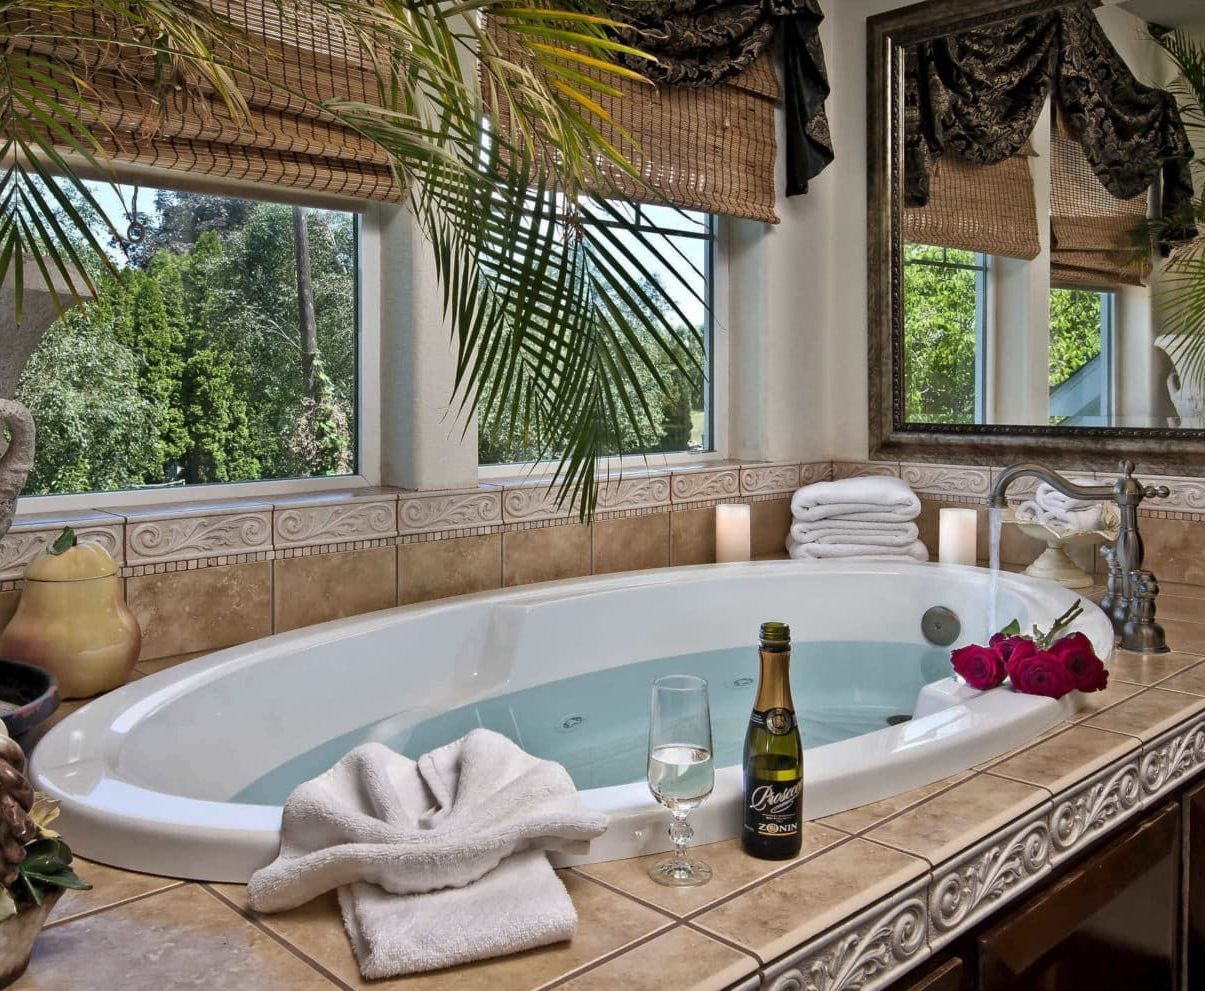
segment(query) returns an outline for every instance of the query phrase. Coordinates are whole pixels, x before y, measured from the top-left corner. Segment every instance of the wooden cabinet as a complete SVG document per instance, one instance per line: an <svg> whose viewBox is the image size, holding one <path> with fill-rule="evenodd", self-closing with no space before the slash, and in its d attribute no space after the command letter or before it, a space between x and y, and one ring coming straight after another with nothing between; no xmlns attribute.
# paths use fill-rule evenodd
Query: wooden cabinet
<svg viewBox="0 0 1205 991"><path fill-rule="evenodd" d="M899 991L961 991L965 973L962 959L955 957L933 966L921 977L911 977L905 981Z"/></svg>
<svg viewBox="0 0 1205 991"><path fill-rule="evenodd" d="M1186 991L1205 988L1205 782L1190 788L1183 794L1182 805L1184 821L1184 897L1183 939L1184 943L1184 978L1182 986Z"/></svg>
<svg viewBox="0 0 1205 991"><path fill-rule="evenodd" d="M1078 864L977 936L978 991L1177 991L1179 984L1179 940L1181 877L1181 813L1179 804L1170 801Z"/></svg>

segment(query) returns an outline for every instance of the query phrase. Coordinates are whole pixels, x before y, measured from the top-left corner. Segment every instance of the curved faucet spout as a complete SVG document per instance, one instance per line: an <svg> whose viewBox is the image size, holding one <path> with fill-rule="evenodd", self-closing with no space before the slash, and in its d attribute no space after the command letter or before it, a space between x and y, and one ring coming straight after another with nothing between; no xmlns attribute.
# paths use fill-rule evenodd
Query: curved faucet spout
<svg viewBox="0 0 1205 991"><path fill-rule="evenodd" d="M991 508L1005 508L1007 504L1007 490L1020 477L1035 477L1068 497L1089 501L1112 501L1115 497L1115 490L1113 486L1085 486L1074 484L1060 474L1041 464L1031 463L1014 465L1002 471L993 484L987 503Z"/></svg>

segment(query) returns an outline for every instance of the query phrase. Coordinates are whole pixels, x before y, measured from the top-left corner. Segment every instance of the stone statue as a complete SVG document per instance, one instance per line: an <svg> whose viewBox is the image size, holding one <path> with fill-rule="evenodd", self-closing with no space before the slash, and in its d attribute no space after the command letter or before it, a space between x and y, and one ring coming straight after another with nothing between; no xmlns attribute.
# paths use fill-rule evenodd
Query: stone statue
<svg viewBox="0 0 1205 991"><path fill-rule="evenodd" d="M0 399L0 446L3 445L3 434L9 434L9 441L0 458L0 539L7 533L16 510L17 500L33 463L35 448L35 428L33 419L28 409L14 400Z"/></svg>

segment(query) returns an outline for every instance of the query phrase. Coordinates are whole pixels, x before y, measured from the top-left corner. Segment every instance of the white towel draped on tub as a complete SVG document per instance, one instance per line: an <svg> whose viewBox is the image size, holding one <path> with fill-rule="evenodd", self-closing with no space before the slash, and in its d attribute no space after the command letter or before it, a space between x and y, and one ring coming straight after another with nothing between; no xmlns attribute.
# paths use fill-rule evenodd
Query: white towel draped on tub
<svg viewBox="0 0 1205 991"><path fill-rule="evenodd" d="M906 483L896 477L868 476L812 484L798 490L792 498L791 509L796 522L813 522L834 518L858 522L876 522L887 523L913 520L920 512L920 501Z"/></svg>
<svg viewBox="0 0 1205 991"><path fill-rule="evenodd" d="M247 890L252 909L262 912L284 911L337 887L344 922L364 978L372 979L436 969L570 939L578 921L572 902L543 851L582 852L607 826L606 816L586 809L564 767L530 756L501 734L479 729L414 761L374 742L355 749L323 775L296 788L284 807L279 858L252 877Z"/></svg>

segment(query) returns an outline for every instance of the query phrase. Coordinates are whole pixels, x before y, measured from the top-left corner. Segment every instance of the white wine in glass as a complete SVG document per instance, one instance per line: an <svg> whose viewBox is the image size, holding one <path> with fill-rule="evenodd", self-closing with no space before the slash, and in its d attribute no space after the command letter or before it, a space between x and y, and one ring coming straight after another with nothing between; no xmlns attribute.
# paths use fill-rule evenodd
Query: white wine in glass
<svg viewBox="0 0 1205 991"><path fill-rule="evenodd" d="M711 869L701 861L688 857L686 847L694 833L686 821L689 812L700 806L714 788L714 769L707 683L704 679L686 675L672 675L656 680L652 687L647 778L651 794L674 816L669 832L675 853L653 865L649 873L653 880L668 886L692 886L706 883L711 877Z"/></svg>

